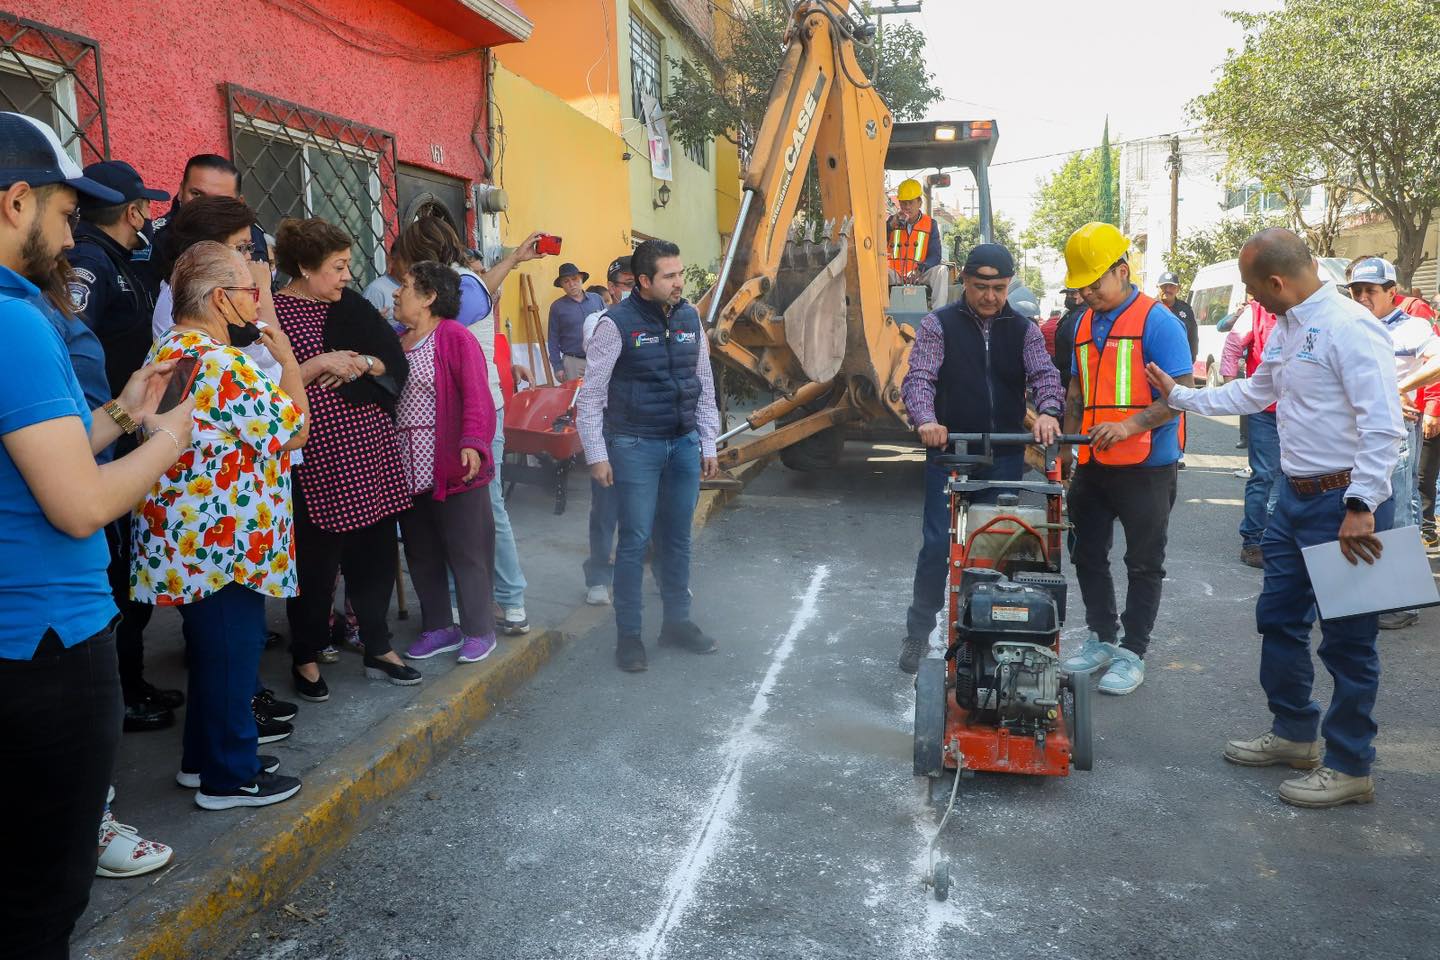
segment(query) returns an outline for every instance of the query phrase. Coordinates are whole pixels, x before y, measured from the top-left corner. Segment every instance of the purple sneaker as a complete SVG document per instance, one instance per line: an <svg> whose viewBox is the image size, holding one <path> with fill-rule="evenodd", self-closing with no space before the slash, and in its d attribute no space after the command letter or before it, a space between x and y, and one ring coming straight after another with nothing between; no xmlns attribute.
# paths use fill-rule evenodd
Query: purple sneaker
<svg viewBox="0 0 1440 960"><path fill-rule="evenodd" d="M486 658L492 653L496 646L496 638L494 632L478 637L465 637L457 662L466 663L477 662Z"/></svg>
<svg viewBox="0 0 1440 960"><path fill-rule="evenodd" d="M459 649L462 644L462 637L458 626L452 624L444 629L423 632L404 654L405 659L420 660L429 658L441 653Z"/></svg>

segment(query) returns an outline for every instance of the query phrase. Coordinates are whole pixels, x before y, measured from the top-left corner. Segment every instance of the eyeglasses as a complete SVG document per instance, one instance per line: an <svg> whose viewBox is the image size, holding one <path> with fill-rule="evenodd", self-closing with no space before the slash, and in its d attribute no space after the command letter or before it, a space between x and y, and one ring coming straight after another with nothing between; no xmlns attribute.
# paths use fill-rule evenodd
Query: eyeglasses
<svg viewBox="0 0 1440 960"><path fill-rule="evenodd" d="M257 284L250 286L226 286L219 288L226 291L249 293L255 302L258 304L260 290Z"/></svg>
<svg viewBox="0 0 1440 960"><path fill-rule="evenodd" d="M78 206L69 213L66 217L69 228L73 233L78 227L81 220L81 212Z"/></svg>
<svg viewBox="0 0 1440 960"><path fill-rule="evenodd" d="M232 246L233 249L247 259L250 259L254 253L255 245L253 241L244 241Z"/></svg>

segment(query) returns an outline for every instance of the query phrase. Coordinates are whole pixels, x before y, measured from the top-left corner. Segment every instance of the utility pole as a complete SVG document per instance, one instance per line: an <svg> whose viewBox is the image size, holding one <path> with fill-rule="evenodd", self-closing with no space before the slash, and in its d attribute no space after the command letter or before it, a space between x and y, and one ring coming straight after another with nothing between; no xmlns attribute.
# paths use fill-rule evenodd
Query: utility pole
<svg viewBox="0 0 1440 960"><path fill-rule="evenodd" d="M892 0L891 6L886 9L876 9L874 14L876 19L876 30L875 45L876 49L875 70L871 82L878 85L882 66L883 38L883 21L885 16L920 13L922 9L922 2L907 4L902 4L897 0Z"/></svg>
<svg viewBox="0 0 1440 960"><path fill-rule="evenodd" d="M1170 153L1166 161L1166 165L1169 170L1171 179L1170 214L1170 243L1169 250L1172 261L1177 251L1178 241L1178 218L1179 184L1182 167L1182 161L1180 149L1180 139L1177 134L1171 138L1170 147Z"/></svg>

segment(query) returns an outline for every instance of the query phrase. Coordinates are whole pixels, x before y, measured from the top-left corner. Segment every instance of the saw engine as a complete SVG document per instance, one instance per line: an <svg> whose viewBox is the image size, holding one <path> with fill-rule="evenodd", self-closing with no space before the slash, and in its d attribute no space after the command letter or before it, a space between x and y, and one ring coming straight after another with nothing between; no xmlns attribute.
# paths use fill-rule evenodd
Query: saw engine
<svg viewBox="0 0 1440 960"><path fill-rule="evenodd" d="M1059 629L1065 584L1062 577L1032 573L1018 574L1014 581L992 569L972 568L963 571L958 593L957 644L951 649L956 661L955 697L957 705L968 712L973 720L1007 727L1014 733L1030 734L1055 728L1060 716L1061 682L1056 640Z"/></svg>

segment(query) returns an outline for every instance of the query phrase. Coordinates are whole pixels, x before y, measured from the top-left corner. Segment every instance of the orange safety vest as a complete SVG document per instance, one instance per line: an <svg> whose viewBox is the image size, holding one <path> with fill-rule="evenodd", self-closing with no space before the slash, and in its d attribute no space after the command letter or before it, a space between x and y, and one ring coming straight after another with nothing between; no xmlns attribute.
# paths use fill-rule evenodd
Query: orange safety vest
<svg viewBox="0 0 1440 960"><path fill-rule="evenodd" d="M913 272L924 261L929 245L929 238L933 235L934 225L931 216L922 214L908 231L896 218L890 231L890 247L889 266L902 278Z"/></svg>
<svg viewBox="0 0 1440 960"><path fill-rule="evenodd" d="M1077 326L1075 345L1076 368L1079 374L1085 406L1082 421L1082 432L1088 434L1098 424L1125 420L1151 405L1153 401L1150 384L1146 376L1142 342L1147 318L1156 301L1141 292L1115 320L1102 346L1096 347L1092 332L1093 309L1086 309ZM1082 444L1077 455L1082 465L1093 459L1107 466L1134 466L1145 462L1151 451L1151 431L1146 431L1115 445L1103 452ZM1183 451L1185 444L1185 423L1182 415L1179 426L1179 445Z"/></svg>

